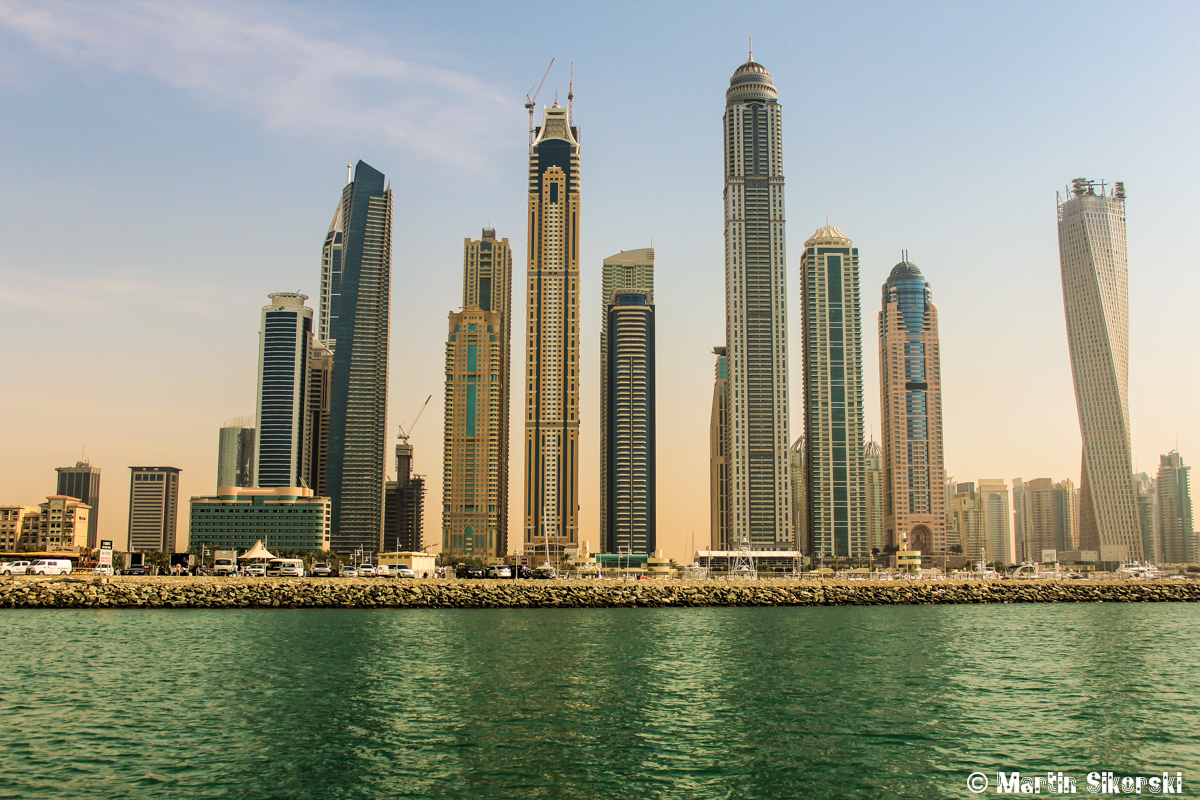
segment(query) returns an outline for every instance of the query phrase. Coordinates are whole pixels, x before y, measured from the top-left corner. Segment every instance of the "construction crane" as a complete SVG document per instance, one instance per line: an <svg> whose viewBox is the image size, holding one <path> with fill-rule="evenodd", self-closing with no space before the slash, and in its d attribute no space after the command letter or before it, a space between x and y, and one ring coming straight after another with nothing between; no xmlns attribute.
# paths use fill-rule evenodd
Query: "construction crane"
<svg viewBox="0 0 1200 800"><path fill-rule="evenodd" d="M430 394L422 405L416 416L406 430L403 424L399 425L399 438L403 443L407 444L411 434L416 425L432 397Z"/></svg>
<svg viewBox="0 0 1200 800"><path fill-rule="evenodd" d="M534 134L534 112L536 99L542 88L556 58L552 58L541 80L537 85L536 89L531 88L531 94L527 92L525 106L529 115L529 142L532 146Z"/></svg>

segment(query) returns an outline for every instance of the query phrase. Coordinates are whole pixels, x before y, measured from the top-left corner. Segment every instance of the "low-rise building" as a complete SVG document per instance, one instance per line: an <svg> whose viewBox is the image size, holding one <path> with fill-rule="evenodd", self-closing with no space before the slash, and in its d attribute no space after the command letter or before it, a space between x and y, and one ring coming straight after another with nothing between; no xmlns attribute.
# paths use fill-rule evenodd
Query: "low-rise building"
<svg viewBox="0 0 1200 800"><path fill-rule="evenodd" d="M216 497L192 497L190 515L190 542L212 550L247 549L260 539L268 550L317 551L330 549L330 499L325 497L315 497L311 489L299 487L246 488L240 487L219 487Z"/></svg>
<svg viewBox="0 0 1200 800"><path fill-rule="evenodd" d="M90 506L73 497L62 495L47 496L46 502L39 504L40 518L37 540L39 550L50 551L66 548L84 548L88 546L88 534Z"/></svg>
<svg viewBox="0 0 1200 800"><path fill-rule="evenodd" d="M0 551L14 552L23 547L31 548L37 546L37 532L40 526L40 510L38 506L8 505L0 507Z"/></svg>

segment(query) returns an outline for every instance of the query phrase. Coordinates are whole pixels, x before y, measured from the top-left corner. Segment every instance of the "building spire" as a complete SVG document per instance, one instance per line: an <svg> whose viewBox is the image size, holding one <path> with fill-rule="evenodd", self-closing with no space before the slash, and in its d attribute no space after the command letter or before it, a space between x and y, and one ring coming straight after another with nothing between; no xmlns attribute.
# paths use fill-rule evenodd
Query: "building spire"
<svg viewBox="0 0 1200 800"><path fill-rule="evenodd" d="M752 37L749 40L749 52L748 61L753 61L753 46Z"/></svg>

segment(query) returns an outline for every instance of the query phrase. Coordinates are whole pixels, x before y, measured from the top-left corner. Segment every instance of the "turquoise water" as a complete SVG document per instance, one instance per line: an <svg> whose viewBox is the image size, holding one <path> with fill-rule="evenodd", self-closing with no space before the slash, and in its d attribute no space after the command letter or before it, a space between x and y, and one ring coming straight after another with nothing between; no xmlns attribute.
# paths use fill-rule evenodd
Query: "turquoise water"
<svg viewBox="0 0 1200 800"><path fill-rule="evenodd" d="M966 797L969 772L1062 770L1080 778L1093 769L1137 774L1181 771L1200 786L1200 604L462 611L375 610L0 611L0 797L43 798L785 798Z"/></svg>

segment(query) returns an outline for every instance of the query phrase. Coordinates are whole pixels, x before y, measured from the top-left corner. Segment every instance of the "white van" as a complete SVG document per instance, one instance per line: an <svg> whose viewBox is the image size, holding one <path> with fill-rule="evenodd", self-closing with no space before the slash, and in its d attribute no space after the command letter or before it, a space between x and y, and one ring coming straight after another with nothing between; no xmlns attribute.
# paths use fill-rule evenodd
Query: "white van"
<svg viewBox="0 0 1200 800"><path fill-rule="evenodd" d="M306 573L302 559L280 558L270 560L266 566L266 577L305 577Z"/></svg>
<svg viewBox="0 0 1200 800"><path fill-rule="evenodd" d="M36 575L54 575L71 574L72 570L72 562L68 559L43 559L34 562L28 569L29 573Z"/></svg>

